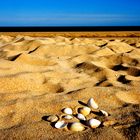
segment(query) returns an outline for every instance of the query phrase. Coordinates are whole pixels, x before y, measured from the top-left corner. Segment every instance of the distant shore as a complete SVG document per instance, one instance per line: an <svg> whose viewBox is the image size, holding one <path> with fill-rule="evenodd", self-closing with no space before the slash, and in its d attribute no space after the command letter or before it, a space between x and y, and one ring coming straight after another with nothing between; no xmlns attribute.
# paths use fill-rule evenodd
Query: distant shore
<svg viewBox="0 0 140 140"><path fill-rule="evenodd" d="M30 36L37 37L53 37L58 36L73 37L140 37L140 31L103 31L95 32L91 31L93 32L0 32L0 36L1 35L13 36L14 37L18 35Z"/></svg>

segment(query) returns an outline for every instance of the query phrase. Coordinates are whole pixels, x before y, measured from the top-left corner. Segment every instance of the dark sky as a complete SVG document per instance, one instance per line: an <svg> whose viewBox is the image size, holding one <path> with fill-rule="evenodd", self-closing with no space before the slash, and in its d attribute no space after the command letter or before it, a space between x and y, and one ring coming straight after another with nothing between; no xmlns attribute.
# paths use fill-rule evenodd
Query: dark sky
<svg viewBox="0 0 140 140"><path fill-rule="evenodd" d="M21 0L2 0L0 3L0 26L124 26L140 26L140 0L85 0Z"/></svg>

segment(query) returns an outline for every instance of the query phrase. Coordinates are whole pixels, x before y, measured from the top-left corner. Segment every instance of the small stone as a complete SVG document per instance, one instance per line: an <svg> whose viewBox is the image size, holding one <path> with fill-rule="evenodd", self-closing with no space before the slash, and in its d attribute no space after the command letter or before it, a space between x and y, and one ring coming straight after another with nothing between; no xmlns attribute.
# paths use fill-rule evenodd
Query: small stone
<svg viewBox="0 0 140 140"><path fill-rule="evenodd" d="M107 127L114 125L116 122L112 120L107 121L103 122L103 125Z"/></svg>

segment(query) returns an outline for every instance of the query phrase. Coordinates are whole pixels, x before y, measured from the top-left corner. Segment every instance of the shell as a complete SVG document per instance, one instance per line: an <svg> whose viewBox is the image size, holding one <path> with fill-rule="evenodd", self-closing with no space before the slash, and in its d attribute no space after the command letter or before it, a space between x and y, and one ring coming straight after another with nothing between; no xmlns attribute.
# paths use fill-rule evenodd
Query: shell
<svg viewBox="0 0 140 140"><path fill-rule="evenodd" d="M65 114L72 115L73 112L71 108L64 108L63 111Z"/></svg>
<svg viewBox="0 0 140 140"><path fill-rule="evenodd" d="M55 123L55 128L60 129L61 128L65 128L63 127L67 126L67 123L64 122L66 121L59 121Z"/></svg>
<svg viewBox="0 0 140 140"><path fill-rule="evenodd" d="M99 120L95 119L90 119L88 122L89 126L92 128L97 128L101 123Z"/></svg>
<svg viewBox="0 0 140 140"><path fill-rule="evenodd" d="M81 120L85 121L86 119L84 115L80 113L78 113L77 116L78 119Z"/></svg>
<svg viewBox="0 0 140 140"><path fill-rule="evenodd" d="M63 118L69 120L73 118L73 116L69 115L64 115Z"/></svg>
<svg viewBox="0 0 140 140"><path fill-rule="evenodd" d="M94 100L93 98L90 98L88 101L87 105L90 107L95 108L93 109L98 109L98 105Z"/></svg>
<svg viewBox="0 0 140 140"><path fill-rule="evenodd" d="M82 108L78 108L78 113L83 114L85 116L89 115L91 110L89 107L80 107Z"/></svg>
<svg viewBox="0 0 140 140"><path fill-rule="evenodd" d="M55 122L58 121L58 117L55 115L51 115L47 117L47 121L51 122Z"/></svg>
<svg viewBox="0 0 140 140"><path fill-rule="evenodd" d="M106 112L107 111L101 110L100 111L103 115L107 117L108 116L110 115Z"/></svg>
<svg viewBox="0 0 140 140"><path fill-rule="evenodd" d="M69 129L72 131L81 131L85 130L85 128L81 123L77 122L73 122L70 127Z"/></svg>

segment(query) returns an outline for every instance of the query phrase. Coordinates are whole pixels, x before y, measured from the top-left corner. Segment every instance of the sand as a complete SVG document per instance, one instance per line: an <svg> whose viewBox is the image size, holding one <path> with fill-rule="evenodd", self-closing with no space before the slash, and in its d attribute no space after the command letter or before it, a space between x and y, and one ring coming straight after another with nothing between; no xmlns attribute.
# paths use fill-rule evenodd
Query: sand
<svg viewBox="0 0 140 140"><path fill-rule="evenodd" d="M127 139L131 140L140 139L140 38L108 38L68 37L57 36L53 37L34 37L19 35L14 37L2 35L0 37L0 139L3 140L51 140L75 139L86 140L102 139L107 140L113 139L116 140L123 140ZM73 132L68 130L55 128L48 122L41 118L48 115L63 115L61 109L65 107L71 107L75 113L76 112L76 108L85 104L92 96L98 104L100 109L107 111L110 115L109 117L103 117L95 116L103 121L111 121L115 123L110 126L100 126L99 128L93 129L89 127L84 131L80 132Z"/></svg>
<svg viewBox="0 0 140 140"><path fill-rule="evenodd" d="M72 32L0 32L0 35L4 35L8 36L7 35L15 37L18 35L27 36L40 37L38 36L45 37L55 37L59 36L72 37L89 37L87 38L92 37L114 37L116 38L121 37L125 38L123 37L132 37L130 38L140 37L140 31L89 31L91 32L87 31L82 32L78 31L76 32L70 31Z"/></svg>

